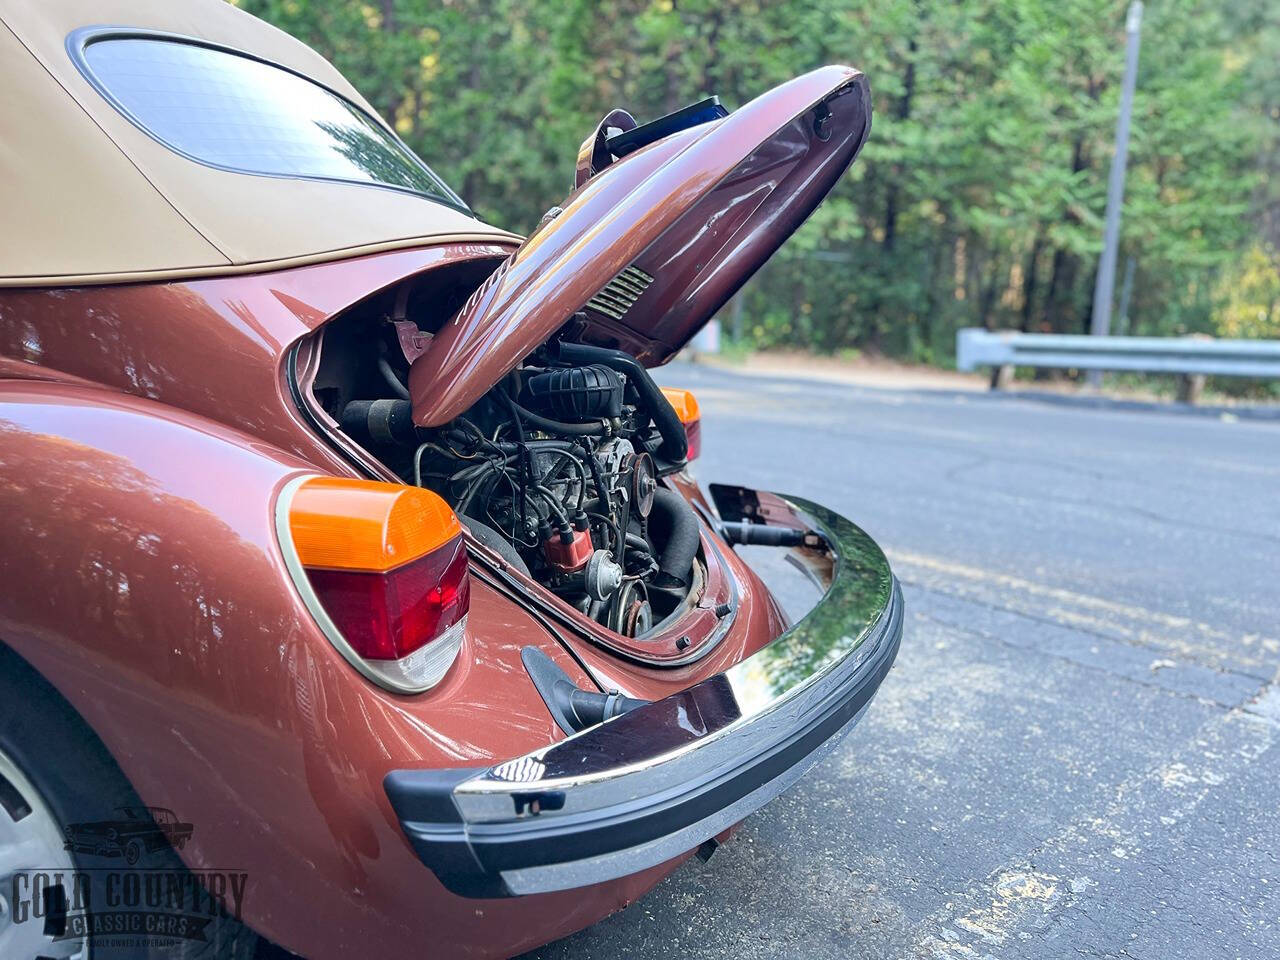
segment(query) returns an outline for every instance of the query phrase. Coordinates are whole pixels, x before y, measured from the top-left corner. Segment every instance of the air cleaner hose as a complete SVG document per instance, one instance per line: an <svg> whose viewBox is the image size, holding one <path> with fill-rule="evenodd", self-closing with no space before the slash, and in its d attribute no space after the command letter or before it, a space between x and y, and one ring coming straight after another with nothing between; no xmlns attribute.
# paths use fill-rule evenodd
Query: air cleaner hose
<svg viewBox="0 0 1280 960"><path fill-rule="evenodd" d="M638 394L663 439L660 450L664 459L677 463L685 461L688 451L687 436L683 425L668 401L643 365L632 356L622 351L585 344L561 342L557 346L559 360L580 365L595 363L602 364L626 375Z"/></svg>

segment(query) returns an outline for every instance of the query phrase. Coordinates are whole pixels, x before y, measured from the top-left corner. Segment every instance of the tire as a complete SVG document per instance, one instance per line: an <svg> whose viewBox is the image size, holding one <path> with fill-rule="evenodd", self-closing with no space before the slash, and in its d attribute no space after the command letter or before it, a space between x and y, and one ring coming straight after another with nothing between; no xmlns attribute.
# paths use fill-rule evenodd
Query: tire
<svg viewBox="0 0 1280 960"><path fill-rule="evenodd" d="M142 803L99 739L58 692L7 645L0 641L0 826L10 825L35 814L34 825L52 819L58 842L66 825L115 819L119 807L142 808ZM219 914L204 929L205 940L150 940L146 937L90 936L88 958L99 960L251 960L260 946L272 949L251 930L231 917ZM118 857L107 861L79 851L56 851L46 845L45 859L69 858L80 877L87 878L89 911L107 902L106 876L112 871L128 870ZM150 854L135 840L127 846L124 859L130 866L142 860L140 868L187 872L185 866L168 845ZM6 864L0 848L0 879L23 869L56 866L44 863ZM5 952L4 960L28 960L32 958ZM0 911L0 938L4 937L4 915ZM23 927L23 936L31 937L31 929Z"/></svg>

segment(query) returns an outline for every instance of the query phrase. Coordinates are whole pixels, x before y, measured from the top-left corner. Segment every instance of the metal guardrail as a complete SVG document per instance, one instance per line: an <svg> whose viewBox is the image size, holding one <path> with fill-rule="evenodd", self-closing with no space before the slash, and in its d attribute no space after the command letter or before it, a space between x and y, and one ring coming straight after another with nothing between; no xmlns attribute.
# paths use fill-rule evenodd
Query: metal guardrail
<svg viewBox="0 0 1280 960"><path fill-rule="evenodd" d="M1221 340L1204 337L1173 338L1037 334L989 331L981 328L965 328L957 331L957 368L968 372L984 366L993 368L992 389L1006 387L1016 366L1175 374L1183 377L1178 398L1184 402L1195 403L1206 375L1263 378L1280 378L1280 340Z"/></svg>

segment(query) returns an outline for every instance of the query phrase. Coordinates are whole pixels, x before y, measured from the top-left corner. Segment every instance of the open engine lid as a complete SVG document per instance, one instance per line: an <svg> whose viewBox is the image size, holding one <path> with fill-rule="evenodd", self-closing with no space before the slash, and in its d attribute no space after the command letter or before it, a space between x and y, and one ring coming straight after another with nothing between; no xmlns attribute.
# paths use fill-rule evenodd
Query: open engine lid
<svg viewBox="0 0 1280 960"><path fill-rule="evenodd" d="M415 423L438 427L463 413L503 376L559 329L569 339L624 349L652 367L671 358L808 217L856 157L869 132L871 109L866 77L850 67L827 66L782 84L728 116L681 130L626 155L578 185L559 214L536 230L485 282L412 364L409 381Z"/></svg>

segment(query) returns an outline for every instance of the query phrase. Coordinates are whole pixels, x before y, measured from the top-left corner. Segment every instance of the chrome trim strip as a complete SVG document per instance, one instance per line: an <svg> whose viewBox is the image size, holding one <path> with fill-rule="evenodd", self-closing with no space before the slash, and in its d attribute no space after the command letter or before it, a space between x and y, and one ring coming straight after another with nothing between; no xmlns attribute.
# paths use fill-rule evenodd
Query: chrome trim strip
<svg viewBox="0 0 1280 960"><path fill-rule="evenodd" d="M767 784L694 824L646 843L594 857L543 866L500 871L500 876L513 894L522 895L560 891L606 881L658 865L690 851L709 837L713 837L738 823L783 793L835 750L862 718L868 707L864 706L853 719L807 757Z"/></svg>
<svg viewBox="0 0 1280 960"><path fill-rule="evenodd" d="M598 292L592 299L593 303L624 312L634 304L636 298L630 297L624 294L616 294L607 288Z"/></svg>

